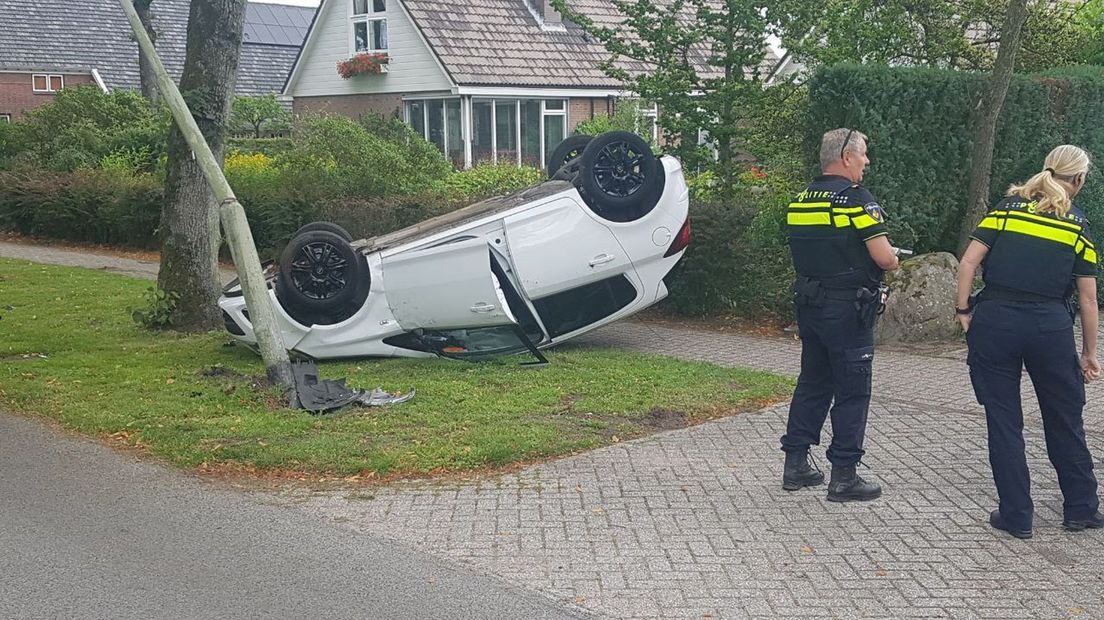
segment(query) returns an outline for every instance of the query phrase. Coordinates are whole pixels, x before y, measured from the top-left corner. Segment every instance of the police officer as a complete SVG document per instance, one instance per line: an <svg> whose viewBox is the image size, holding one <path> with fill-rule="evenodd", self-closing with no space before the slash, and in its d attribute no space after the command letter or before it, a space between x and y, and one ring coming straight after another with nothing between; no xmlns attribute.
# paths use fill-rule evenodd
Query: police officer
<svg viewBox="0 0 1104 620"><path fill-rule="evenodd" d="M821 430L830 407L833 437L826 454L832 465L828 494L829 501L860 501L876 499L882 493L879 485L865 481L855 471L863 453L863 443L871 392L874 321L884 299L880 287L885 270L897 269L898 259L887 237L884 214L873 195L860 185L868 160L866 135L854 129L835 129L823 134L819 158L822 172L787 208L787 229L796 275L794 294L802 348L800 377L790 407L786 434L780 439L786 455L782 488L790 491L823 483L825 475L811 464L809 445L819 445Z"/></svg>
<svg viewBox="0 0 1104 620"><path fill-rule="evenodd" d="M1097 484L1083 429L1084 384L1098 377L1101 370L1097 355L1098 310L1096 292L1097 255L1083 214L1071 202L1083 186L1091 163L1086 152L1077 147L1063 144L1048 154L1042 171L1022 185L1013 185L1005 198L983 218L960 262L958 286L958 318L967 332L969 373L977 399L986 411L990 462L999 498L998 509L991 512L989 524L1018 538L1032 537L1033 507L1024 444L1020 386L1021 368L1026 366L1039 400L1048 455L1057 475L1063 496L1064 528L1075 531L1104 528L1104 519L1098 511ZM1079 360L1075 348L1071 296L1075 287L1079 293L1084 345ZM968 301L977 266L984 265L984 287L972 308Z"/></svg>

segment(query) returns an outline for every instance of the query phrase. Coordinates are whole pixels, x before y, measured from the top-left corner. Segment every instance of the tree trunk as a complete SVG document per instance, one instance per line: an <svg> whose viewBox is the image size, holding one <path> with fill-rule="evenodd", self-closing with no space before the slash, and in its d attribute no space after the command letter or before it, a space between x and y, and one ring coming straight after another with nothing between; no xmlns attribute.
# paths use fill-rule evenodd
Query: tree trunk
<svg viewBox="0 0 1104 620"><path fill-rule="evenodd" d="M170 133L165 197L160 224L163 240L159 279L160 288L180 295L172 319L175 327L186 331L204 331L216 328L221 324L217 301L220 290L217 257L220 243L218 210L214 197L179 128L174 125ZM222 160L243 31L245 0L192 0L190 9L186 58L179 88L217 161Z"/></svg>
<svg viewBox="0 0 1104 620"><path fill-rule="evenodd" d="M958 256L962 255L969 241L969 236L987 212L989 199L993 155L995 149L996 127L1010 83L1016 57L1020 44L1023 26L1028 16L1026 0L1011 0L1005 18L996 62L987 91L977 110L969 182L967 210L958 238Z"/></svg>
<svg viewBox="0 0 1104 620"><path fill-rule="evenodd" d="M140 85L143 96L152 103L157 103L160 97L152 64L144 52L139 48ZM157 41L157 34L154 27L150 10L151 0L135 0L133 4L144 29L155 45Z"/></svg>

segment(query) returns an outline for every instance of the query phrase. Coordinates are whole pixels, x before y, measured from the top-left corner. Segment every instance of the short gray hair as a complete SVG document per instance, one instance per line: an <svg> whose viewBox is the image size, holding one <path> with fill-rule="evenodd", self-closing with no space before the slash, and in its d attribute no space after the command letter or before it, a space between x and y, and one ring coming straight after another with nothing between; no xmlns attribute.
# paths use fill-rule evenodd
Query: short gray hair
<svg viewBox="0 0 1104 620"><path fill-rule="evenodd" d="M823 133L820 150L820 164L822 169L842 159L842 154L846 144L846 152L858 152L859 138L865 143L867 136L859 131L846 128L839 128ZM848 134L850 134L850 139L848 142Z"/></svg>

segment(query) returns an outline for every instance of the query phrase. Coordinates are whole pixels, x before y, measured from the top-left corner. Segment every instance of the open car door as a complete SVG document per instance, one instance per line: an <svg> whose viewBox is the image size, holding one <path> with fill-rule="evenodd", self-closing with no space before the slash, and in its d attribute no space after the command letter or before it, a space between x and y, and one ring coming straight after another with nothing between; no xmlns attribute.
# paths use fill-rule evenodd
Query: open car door
<svg viewBox="0 0 1104 620"><path fill-rule="evenodd" d="M382 259L386 297L394 316L406 333L386 339L387 344L461 359L509 354L528 350L542 363L547 363L510 310L502 285L492 269L490 249L482 237L457 241L427 249L401 253Z"/></svg>
<svg viewBox="0 0 1104 620"><path fill-rule="evenodd" d="M404 252L381 258L385 293L388 304L400 326L407 330L465 328L511 325L516 324L490 266L490 251L485 240L480 237L456 241L426 249Z"/></svg>

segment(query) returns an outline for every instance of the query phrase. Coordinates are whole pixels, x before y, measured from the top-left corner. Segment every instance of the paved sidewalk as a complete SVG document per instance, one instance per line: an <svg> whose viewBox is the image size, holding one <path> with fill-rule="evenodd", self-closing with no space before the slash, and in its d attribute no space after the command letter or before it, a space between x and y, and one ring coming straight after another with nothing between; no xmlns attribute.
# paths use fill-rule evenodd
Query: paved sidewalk
<svg viewBox="0 0 1104 620"><path fill-rule="evenodd" d="M638 440L475 482L415 483L347 492L305 493L291 491L264 499L296 504L309 514L405 542L535 590L575 602L601 616L633 618L1104 618L1104 532L1066 533L1060 529L1061 497L1045 453L1041 425L1031 403L1026 433L1037 508L1035 539L1023 542L988 528L987 515L996 502L986 458L984 415L972 396L961 348L936 357L880 350L875 361L875 393L867 441L869 474L885 486L883 499L863 504L831 504L824 499L824 487L786 494L779 486L782 455L777 446L785 424L785 405ZM625 321L586 336L581 344L605 345L796 375L799 345L796 341L679 330ZM1091 385L1085 423L1097 458L1104 447L1104 385ZM822 448L815 451L827 470Z"/></svg>
<svg viewBox="0 0 1104 620"><path fill-rule="evenodd" d="M1027 434L1038 511L1036 538L1023 542L988 528L987 515L996 502L986 458L984 416L972 397L961 351L940 358L881 352L875 362L875 392L867 441L869 473L886 487L883 499L865 504L835 504L825 501L824 488L788 493L780 489L781 452L776 448L785 423L785 406L649 437L484 481L465 484L409 484L362 493L340 493L301 498L304 508L368 532L385 534L543 591L571 598L605 616L651 618L916 618L1104 618L1104 533L1067 534L1060 529L1061 497L1046 457L1040 423L1032 419ZM680 330L624 322L595 332L584 342L795 374L799 342ZM1104 418L1097 407L1089 410L1090 442L1099 457ZM1101 403L1101 389L1094 385L1089 402Z"/></svg>

